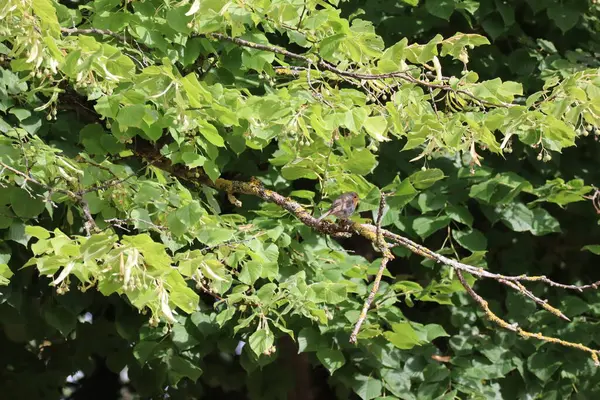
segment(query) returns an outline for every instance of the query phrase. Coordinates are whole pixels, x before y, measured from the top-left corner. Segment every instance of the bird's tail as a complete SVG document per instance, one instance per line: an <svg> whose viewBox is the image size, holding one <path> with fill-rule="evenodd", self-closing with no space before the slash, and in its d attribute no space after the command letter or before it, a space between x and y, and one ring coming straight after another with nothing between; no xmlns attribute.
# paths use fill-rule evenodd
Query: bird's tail
<svg viewBox="0 0 600 400"><path fill-rule="evenodd" d="M317 221L321 221L322 220L331 214L331 210L330 210L326 212L320 216L317 220Z"/></svg>

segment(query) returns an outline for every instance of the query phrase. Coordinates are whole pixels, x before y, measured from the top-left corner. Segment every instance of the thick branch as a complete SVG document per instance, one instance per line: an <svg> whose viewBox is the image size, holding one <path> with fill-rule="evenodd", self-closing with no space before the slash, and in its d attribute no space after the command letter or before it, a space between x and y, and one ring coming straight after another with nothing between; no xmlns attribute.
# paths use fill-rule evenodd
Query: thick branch
<svg viewBox="0 0 600 400"><path fill-rule="evenodd" d="M377 226L370 224L363 224L354 222L349 224L345 223L336 224L325 220L320 221L312 216L303 206L290 198L281 195L264 187L260 181L252 179L248 182L230 180L219 178L215 181L211 181L201 168L189 169L182 165L172 165L170 160L164 158L152 145L147 144L134 149L137 155L152 161L154 165L167 171L179 178L198 184L203 184L225 192L229 194L244 194L256 196L266 201L274 203L291 213L306 225L327 234L350 233L356 233L364 237L372 243L377 244ZM532 276L524 275L512 276L493 273L481 268L462 263L435 252L403 236L396 234L385 229L381 229L381 234L384 238L404 247L414 253L448 266L456 270L460 270L481 278L485 278L515 282L541 282L554 287L582 292L587 289L597 289L600 285L600 281L585 285L569 285L556 282L551 280L545 276Z"/></svg>
<svg viewBox="0 0 600 400"><path fill-rule="evenodd" d="M463 272L467 272L477 277L494 279L524 294L555 315L568 320L561 312L535 296L520 283L523 282L542 282L551 286L580 291L587 289L595 289L600 285L600 281L586 285L567 285L555 282L544 276L508 276L492 273L482 269L450 259L410 240L400 235L395 234L380 227L383 199L380 203L377 225L353 223L349 224L334 224L324 220L320 221L313 217L298 203L275 192L264 188L260 182L254 179L249 182L232 181L219 178L213 182L199 169L190 170L183 166L171 164L169 160L156 161L157 154L145 154L155 160L155 165L163 168L180 178L209 186L224 191L229 194L240 193L257 196L266 201L272 202L287 210L307 225L322 232L331 234L356 232L378 246L384 255L371 291L364 305L358 321L351 335L350 341L355 343L362 323L365 319L369 308L378 289L380 280L388 261L393 258L390 249L389 244L385 242L386 238L394 243L404 246L412 252L444 264L456 270L458 278L469 294L479 305L484 311L490 320L503 328L511 330L524 337L529 337L578 349L590 353L595 363L599 365L598 351L583 345L545 336L541 334L524 331L516 325L512 325L495 315L489 308L488 303L469 286L464 279Z"/></svg>

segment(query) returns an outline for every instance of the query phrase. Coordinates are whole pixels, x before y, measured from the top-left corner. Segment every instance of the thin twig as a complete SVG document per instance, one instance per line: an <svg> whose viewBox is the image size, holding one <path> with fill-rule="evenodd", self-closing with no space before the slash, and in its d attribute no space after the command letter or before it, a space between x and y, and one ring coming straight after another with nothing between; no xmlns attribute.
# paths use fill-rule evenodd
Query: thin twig
<svg viewBox="0 0 600 400"><path fill-rule="evenodd" d="M59 192L67 195L73 197L77 198L77 195L73 192L68 190L53 188L37 180L30 175L22 172L0 161L0 165L5 169L10 171L17 175L21 176L24 180L24 183L31 182L37 185L50 191Z"/></svg>
<svg viewBox="0 0 600 400"><path fill-rule="evenodd" d="M91 214L88 202L83 197L79 197L79 202L81 203L83 214L85 218L86 222L84 224L84 228L86 231L86 236L91 236L91 231L93 230L97 230L97 226Z"/></svg>
<svg viewBox="0 0 600 400"><path fill-rule="evenodd" d="M39 181L32 176L16 169L0 161L0 166L2 166L3 170L8 170L24 179L24 184L30 182L45 189L50 193L55 192L64 194L71 198L81 205L83 215L85 220L84 227L87 236L91 235L92 231L98 231L98 228L91 213L88 202L85 200L84 195L93 191L98 191L121 183L136 175L134 173L125 178L110 184L105 184L100 186L96 186L83 190L75 191L53 187Z"/></svg>
<svg viewBox="0 0 600 400"><path fill-rule="evenodd" d="M282 55L289 58L299 60L309 65L314 65L342 77L344 76L360 80L380 80L392 78L398 78L410 83L425 87L458 93L462 94L482 104L495 107L502 107L506 108L515 106L513 104L499 101L498 103L492 102L479 98L468 91L463 89L454 89L448 84L433 83L415 78L411 75L404 71L378 74L370 74L358 72L341 70L320 58L316 63L310 58L304 55L298 54L279 47L257 43L219 33L209 33L198 35L203 37L212 38L233 43L243 47L246 47Z"/></svg>
<svg viewBox="0 0 600 400"><path fill-rule="evenodd" d="M137 218L128 218L124 219L114 218L106 219L104 221L112 226L117 227L126 231L131 231L124 225L134 225L131 223L139 222L147 224L159 231L167 231L167 228L163 226L155 224L151 221L146 220Z"/></svg>
<svg viewBox="0 0 600 400"><path fill-rule="evenodd" d="M381 222L386 203L385 202L385 198L386 194L382 192L381 194L376 223L376 230L377 244L383 256L379 269L376 276L371 290L364 304L358 319L350 336L350 343L356 343L359 331L367 316L368 311L378 291L382 277L388 262L394 258L381 232Z"/></svg>
<svg viewBox="0 0 600 400"><path fill-rule="evenodd" d="M473 289L466 281L461 271L457 270L456 272L458 279L469 295L482 308L488 319L504 329L510 330L526 338L533 338L547 342L559 344L563 346L579 349L590 354L596 366L600 366L600 361L599 357L600 351L593 349L580 343L576 343L570 342L557 338L545 336L540 333L534 333L523 330L516 324L510 324L492 312L486 300L476 293Z"/></svg>
<svg viewBox="0 0 600 400"><path fill-rule="evenodd" d="M307 9L307 7L306 0L304 2L302 11L297 25L296 29L300 29L302 22L304 16Z"/></svg>
<svg viewBox="0 0 600 400"><path fill-rule="evenodd" d="M516 282L508 281L503 279L499 279L498 281L512 288L525 296L529 298L551 313L565 320L570 322L571 320L567 317L558 309L550 305L547 300L540 299L536 296L529 290L523 286L520 282Z"/></svg>
<svg viewBox="0 0 600 400"><path fill-rule="evenodd" d="M206 34L198 34L198 36L231 42L239 46L246 47L282 55L289 58L299 60L310 66L311 65L333 73L341 77L347 77L359 80L382 80L392 78L398 78L407 82L432 89L439 89L461 94L484 106L499 107L507 108L516 105L500 101L494 102L479 98L467 90L463 89L454 89L451 85L442 83L433 83L415 78L406 71L401 71L379 74L372 74L350 71L345 71L340 69L320 58L316 62L307 56L295 53L279 47L257 43L219 33L208 33ZM97 34L110 36L130 46L126 37L110 30L105 29L89 28L85 29L79 28L61 28L61 32L66 35L79 34ZM150 50L147 46L135 41L136 46L146 51ZM442 77L443 81L447 81L446 77ZM355 84L360 86L360 82Z"/></svg>
<svg viewBox="0 0 600 400"><path fill-rule="evenodd" d="M449 266L456 270L460 270L482 278L488 278L498 280L503 280L515 282L542 282L550 286L571 290L575 290L581 292L588 289L598 289L600 286L600 281L585 285L569 285L556 282L551 280L545 276L532 276L524 275L512 276L493 273L477 267L462 263L444 256L414 242L409 239L397 234L384 230L382 232L385 237L405 247L414 253L433 260L445 265ZM371 225L363 224L363 228L374 231L376 229Z"/></svg>
<svg viewBox="0 0 600 400"><path fill-rule="evenodd" d="M89 28L65 28L61 28L61 32L66 35L85 35L94 34L101 35L110 36L127 45L131 45L127 40L125 36L117 33L110 30L105 29ZM134 42L138 48L144 51L150 51L150 49L144 44L134 41Z"/></svg>

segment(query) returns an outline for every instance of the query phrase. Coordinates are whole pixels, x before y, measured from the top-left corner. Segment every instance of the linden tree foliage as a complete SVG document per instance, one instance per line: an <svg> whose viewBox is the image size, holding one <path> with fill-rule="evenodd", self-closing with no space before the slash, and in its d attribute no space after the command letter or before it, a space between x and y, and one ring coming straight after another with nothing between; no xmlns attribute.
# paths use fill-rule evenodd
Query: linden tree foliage
<svg viewBox="0 0 600 400"><path fill-rule="evenodd" d="M588 353L556 344L524 339L490 321L462 285L454 270L397 246L355 345L348 341L381 262L381 251L363 238L337 238L302 221L273 199L276 192L318 217L340 193L354 191L360 196L355 222L376 221L389 232L403 235L462 263L505 275L548 276L564 284L583 285L599 280L592 266L600 253L598 172L600 112L600 6L595 1L458 1L182 0L88 1L4 0L0 5L0 321L2 328L2 389L32 399L57 398L68 376L78 371L92 376L99 360L115 374L127 367L132 389L141 398L207 398L228 392L252 399L282 399L300 395L364 399L538 398L597 397L598 371ZM599 293L593 290L581 292L536 283L528 285L532 300L494 281L467 279L497 315L525 330L598 349ZM536 299L546 298L566 315L565 322L535 304ZM235 189L241 180L257 190L255 195ZM381 192L386 193L385 208L380 207Z"/></svg>

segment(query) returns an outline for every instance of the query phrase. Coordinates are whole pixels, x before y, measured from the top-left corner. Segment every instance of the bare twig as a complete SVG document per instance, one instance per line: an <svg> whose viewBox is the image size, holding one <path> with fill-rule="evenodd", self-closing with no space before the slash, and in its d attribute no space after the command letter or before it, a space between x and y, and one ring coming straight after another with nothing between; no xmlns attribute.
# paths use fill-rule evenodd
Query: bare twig
<svg viewBox="0 0 600 400"><path fill-rule="evenodd" d="M131 45L125 36L117 33L110 30L105 29L89 28L84 29L80 28L66 28L62 27L61 32L65 35L85 35L94 34L101 35L110 36L127 45ZM136 41L135 40L135 45L140 49L144 51L149 51L150 49L145 45Z"/></svg>
<svg viewBox="0 0 600 400"><path fill-rule="evenodd" d="M586 196L582 196L585 198L589 200L591 200L593 206L596 211L597 214L600 214L600 190L595 188L594 187L594 191L592 195Z"/></svg>
<svg viewBox="0 0 600 400"><path fill-rule="evenodd" d="M458 279L469 295L483 310L489 320L493 322L497 325L505 329L510 330L526 338L533 338L547 342L559 344L566 347L575 348L590 354L596 366L600 366L600 358L599 360L600 351L596 350L584 345L567 341L557 338L545 336L540 333L534 333L523 330L516 324L510 324L492 312L486 300L476 293L473 289L466 281L461 270L457 270L456 272Z"/></svg>
<svg viewBox="0 0 600 400"><path fill-rule="evenodd" d="M304 2L302 11L296 28L299 29L300 29L302 22L304 16L307 9L307 7L306 0Z"/></svg>
<svg viewBox="0 0 600 400"><path fill-rule="evenodd" d="M41 182L34 178L29 174L24 173L0 161L0 166L23 178L25 183L30 182L45 189L50 192L57 192L65 194L73 199L81 205L83 214L86 221L84 224L84 228L87 236L91 236L91 230L97 230L96 224L91 214L88 203L83 197L83 193L70 191L71 190L60 189L54 188Z"/></svg>
<svg viewBox="0 0 600 400"><path fill-rule="evenodd" d="M331 72L340 77L352 78L358 80L357 86L361 86L360 81L371 80L382 80L392 78L397 78L409 83L432 89L439 89L452 92L463 95L484 106L499 107L508 108L516 105L500 101L494 102L479 98L467 90L463 89L456 89L447 83L433 83L426 80L421 80L412 76L408 71L401 71L379 74L373 74L351 71L345 71L340 69L320 58L316 62L307 56L289 51L285 49L275 46L257 43L219 33L208 33L206 34L199 34L198 36L231 42L239 46L251 48L283 55L285 57L301 61L309 66L313 65L318 68ZM107 29L87 28L88 29L76 28L61 28L61 32L66 35L95 34L110 36L127 45L131 45L125 36ZM136 41L132 41L138 48L146 51L150 50L147 46ZM442 77L442 82L448 82L448 77Z"/></svg>
<svg viewBox="0 0 600 400"><path fill-rule="evenodd" d="M376 276L371 290L364 304L358 319L351 334L349 342L353 343L357 343L357 337L361 327L367 316L368 311L379 289L379 286L384 272L388 262L394 258L387 243L381 233L381 223L384 210L386 205L385 200L386 195L382 191L381 195L376 222L376 232L377 244L383 256L379 269Z"/></svg>
<svg viewBox="0 0 600 400"><path fill-rule="evenodd" d="M385 237L405 247L414 253L433 260L457 270L463 271L482 278L488 278L496 280L503 280L515 282L541 282L553 287L571 290L575 290L581 292L588 289L597 289L600 285L600 281L585 285L568 285L556 282L551 280L545 276L532 276L524 275L512 276L493 273L477 267L462 263L444 256L414 242L409 239L385 230L381 231ZM374 231L373 225L362 224L364 228Z"/></svg>
<svg viewBox="0 0 600 400"><path fill-rule="evenodd" d="M47 190L62 193L72 197L77 198L77 196L74 192L67 190L53 188L37 180L30 175L22 172L0 161L0 166L9 171L15 174L20 176L24 179L24 183L30 182Z"/></svg>
<svg viewBox="0 0 600 400"><path fill-rule="evenodd" d="M86 236L91 236L91 231L97 229L97 226L90 211L88 202L82 197L81 198L80 196L79 201L81 203L83 214L85 218L86 222L84 224L84 228L86 231Z"/></svg>
<svg viewBox="0 0 600 400"><path fill-rule="evenodd" d="M96 192L110 188L121 184L125 182L133 177L137 175L138 172L135 172L122 179L112 179L102 184L98 185L94 185L78 192L79 193L83 194L92 192Z"/></svg>
<svg viewBox="0 0 600 400"><path fill-rule="evenodd" d="M114 218L106 219L104 221L112 226L117 227L126 231L131 231L124 225L131 225L136 222L144 223L150 226L159 231L167 231L167 228L161 225L154 224L152 221L136 218L128 218L124 219Z"/></svg>
<svg viewBox="0 0 600 400"><path fill-rule="evenodd" d="M479 98L468 91L463 89L454 89L448 84L427 82L416 78L404 71L400 71L380 74L370 74L358 72L341 70L322 59L318 59L316 62L307 56L295 53L279 47L257 43L219 33L209 33L200 35L201 36L230 42L241 46L270 52L301 61L308 65L314 65L322 69L333 73L341 77L347 77L359 80L382 80L392 78L398 78L407 82L433 89L440 89L446 91L450 91L464 95L483 105L508 108L515 105L499 101L498 103L492 102Z"/></svg>
<svg viewBox="0 0 600 400"><path fill-rule="evenodd" d="M91 192L103 190L121 183L136 175L136 173L130 175L125 178L115 181L112 180L105 184L85 189L75 191L57 188L46 184L36 179L31 175L18 170L0 161L0 165L3 170L7 170L23 178L25 183L30 182L40 187L45 189L50 193L56 192L66 195L81 205L83 216L85 220L84 227L87 236L91 235L92 231L98 231L98 228L91 213L88 202L85 200L84 195Z"/></svg>
<svg viewBox="0 0 600 400"><path fill-rule="evenodd" d="M570 322L571 320L567 317L558 309L550 305L547 300L540 299L536 296L519 282L515 282L509 281L503 279L499 279L498 281L512 288L530 299L538 304L543 308L555 315L565 320Z"/></svg>
<svg viewBox="0 0 600 400"><path fill-rule="evenodd" d="M373 243L377 243L377 227L371 224L351 223L333 223L326 220L319 220L311 215L301 204L276 192L265 188L259 180L252 178L249 182L235 181L219 178L213 181L207 176L201 168L189 169L182 165L173 165L170 160L162 158L155 148L150 145L144 145L132 150L139 156L153 161L156 166L169 172L179 178L197 184L203 184L225 192L231 194L237 193L251 195L273 203L288 211L306 225L326 234L357 233ZM553 287L577 291L581 292L588 289L597 289L600 285L600 281L585 285L569 285L556 282L551 280L545 276L534 276L522 275L514 276L498 274L448 258L403 236L396 234L385 229L381 229L381 235L396 244L405 247L413 253L446 265L456 270L461 270L475 276L497 280L503 279L514 282L541 282Z"/></svg>

